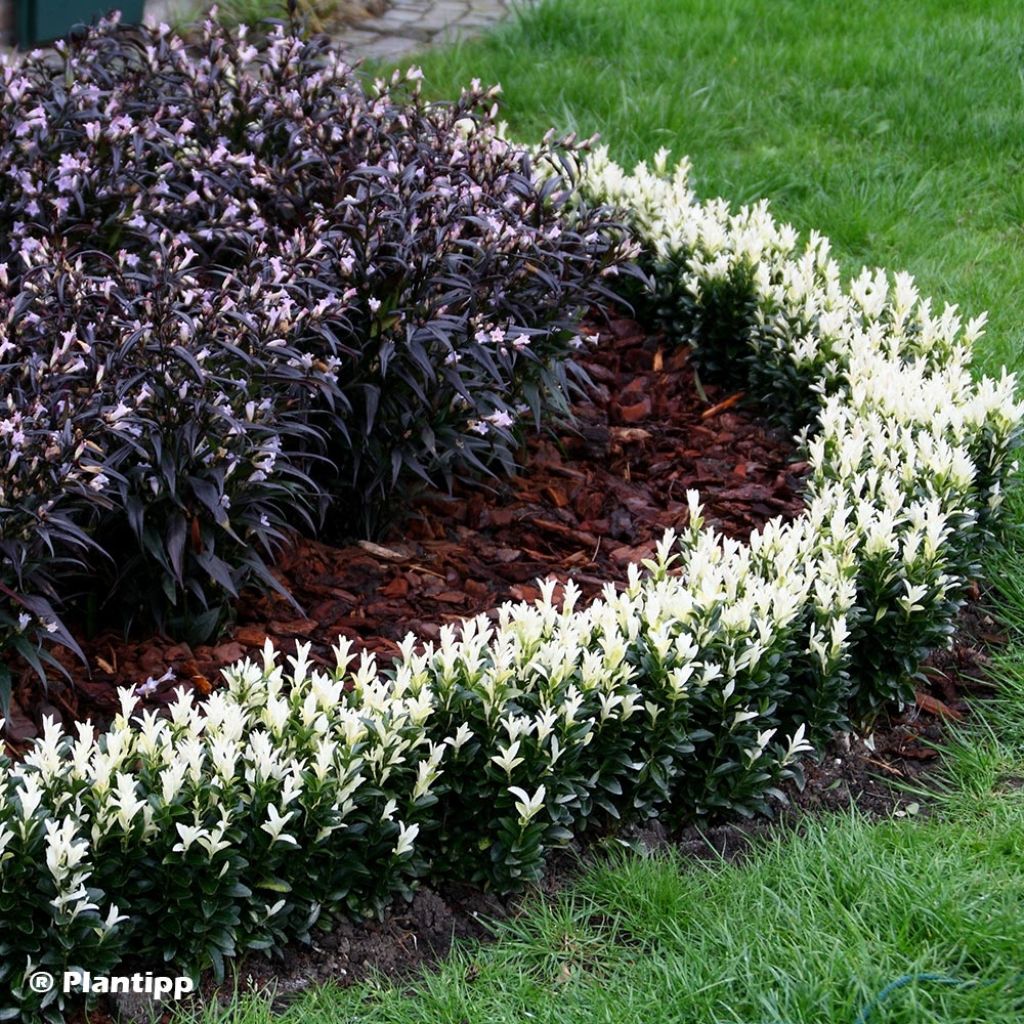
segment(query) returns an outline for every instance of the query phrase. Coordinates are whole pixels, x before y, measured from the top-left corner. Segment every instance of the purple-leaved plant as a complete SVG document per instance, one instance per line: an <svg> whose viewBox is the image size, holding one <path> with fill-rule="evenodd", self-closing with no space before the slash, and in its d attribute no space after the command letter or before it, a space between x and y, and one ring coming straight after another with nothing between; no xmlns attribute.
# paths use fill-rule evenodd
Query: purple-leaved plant
<svg viewBox="0 0 1024 1024"><path fill-rule="evenodd" d="M581 313L614 297L608 279L629 266L631 243L603 208L586 208L575 189L581 146L550 142L534 154L501 137L494 95L476 82L450 105L425 102L416 70L367 86L330 43L278 27L257 44L210 21L193 47L163 27L122 29L113 18L53 49L0 59L0 395L6 405L0 425L0 640L43 670L50 639L74 646L65 612L152 621L182 635L209 634L225 619L231 599L248 583L275 585L265 562L292 529L373 532L415 478L437 484L467 473L512 468L523 415L566 410L573 381L570 357Z"/></svg>

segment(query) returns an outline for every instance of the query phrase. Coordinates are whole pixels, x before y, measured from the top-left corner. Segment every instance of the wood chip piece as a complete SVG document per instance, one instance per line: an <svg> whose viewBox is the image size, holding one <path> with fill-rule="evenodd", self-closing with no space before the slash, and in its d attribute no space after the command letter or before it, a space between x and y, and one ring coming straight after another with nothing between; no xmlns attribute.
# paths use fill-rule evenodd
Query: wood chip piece
<svg viewBox="0 0 1024 1024"><path fill-rule="evenodd" d="M916 691L915 696L915 703L921 710L937 716L954 720L962 720L963 714L940 700L922 691Z"/></svg>
<svg viewBox="0 0 1024 1024"><path fill-rule="evenodd" d="M375 557L390 561L406 561L409 556L395 549L383 546L367 540L359 540L358 546Z"/></svg>

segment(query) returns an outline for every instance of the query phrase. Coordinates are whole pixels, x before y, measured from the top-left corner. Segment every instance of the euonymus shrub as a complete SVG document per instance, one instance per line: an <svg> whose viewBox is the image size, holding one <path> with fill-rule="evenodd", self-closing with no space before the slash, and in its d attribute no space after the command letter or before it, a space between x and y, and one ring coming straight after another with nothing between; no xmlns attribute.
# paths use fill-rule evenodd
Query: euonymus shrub
<svg viewBox="0 0 1024 1024"><path fill-rule="evenodd" d="M26 979L37 969L58 973L70 964L110 972L117 964L197 970L245 950L273 948L337 917L375 914L420 878L461 878L509 891L539 879L548 849L563 845L593 822L764 809L770 791L799 770L795 760L807 748L803 726L785 734L780 723L799 714L780 687L784 662L809 590L801 571L780 587L760 577L750 559L734 547L720 566L696 570L693 558L703 562L699 507L693 504L693 534L676 554L669 536L644 577L634 569L627 588L578 611L572 585L556 607L550 583L535 604L505 605L496 625L483 616L419 649L410 635L394 665L381 673L371 656L352 664L348 641L339 641L334 671L311 666L302 647L285 672L268 644L262 666L246 662L226 672L227 686L199 705L184 691L167 716L136 711L132 691L122 691L122 713L103 735L84 723L70 737L51 724L22 762L0 762L0 1005L13 1014L58 1008L57 997L30 993ZM729 604L737 576L746 599Z"/></svg>
<svg viewBox="0 0 1024 1024"><path fill-rule="evenodd" d="M867 270L845 283L825 238L813 232L802 246L797 231L774 220L765 202L734 211L725 200L699 201L690 187L687 160L669 172L666 152L626 173L600 149L588 163L580 191L592 200L612 204L628 223L651 279L643 297L649 312L676 342L692 344L699 365L745 389L767 413L796 428L812 469L803 521L814 524L804 557L826 557L830 573L844 580L849 683L828 696L819 691L810 720L841 722L847 711L864 718L888 701L912 697L914 676L925 654L948 640L965 585L976 573L975 556L982 537L994 528L1019 435L1023 406L1015 399L1015 377L973 379L970 370L971 350L985 323L982 316L965 324L953 306L936 312L908 275ZM826 600L815 614L819 631L835 623Z"/></svg>

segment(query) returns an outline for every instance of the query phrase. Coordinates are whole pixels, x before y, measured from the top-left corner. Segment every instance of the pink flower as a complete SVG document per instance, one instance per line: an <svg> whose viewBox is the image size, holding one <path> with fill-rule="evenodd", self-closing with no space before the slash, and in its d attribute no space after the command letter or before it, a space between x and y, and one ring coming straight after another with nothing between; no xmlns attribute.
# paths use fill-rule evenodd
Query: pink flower
<svg viewBox="0 0 1024 1024"><path fill-rule="evenodd" d="M512 426L514 422L513 418L504 410L497 410L484 418L495 427L506 429Z"/></svg>

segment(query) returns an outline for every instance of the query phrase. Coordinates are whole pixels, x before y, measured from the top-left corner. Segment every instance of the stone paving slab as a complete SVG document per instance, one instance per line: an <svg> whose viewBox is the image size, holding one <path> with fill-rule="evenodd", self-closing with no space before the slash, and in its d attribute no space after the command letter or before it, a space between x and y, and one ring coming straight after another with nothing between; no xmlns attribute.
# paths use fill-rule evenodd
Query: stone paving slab
<svg viewBox="0 0 1024 1024"><path fill-rule="evenodd" d="M517 7L531 6L541 0L392 0L389 9L379 16L362 20L355 26L340 31L335 38L351 59L366 58L386 60L397 60L428 47L471 37L501 22ZM144 21L151 26L186 18L194 11L193 0L146 0ZM0 51L7 48L0 37Z"/></svg>
<svg viewBox="0 0 1024 1024"><path fill-rule="evenodd" d="M540 0L392 0L392 5L383 15L361 21L357 27L341 31L334 38L353 60L363 57L385 60L397 60L430 46L468 38L497 24L507 18L515 6L528 6Z"/></svg>
<svg viewBox="0 0 1024 1024"><path fill-rule="evenodd" d="M529 6L541 0L391 0L391 6L381 15L361 20L356 25L336 32L335 39L352 60L363 58L386 60L397 60L428 47L471 37L497 24L509 16L515 7ZM147 0L145 21L151 25L183 15L192 6L192 0Z"/></svg>

